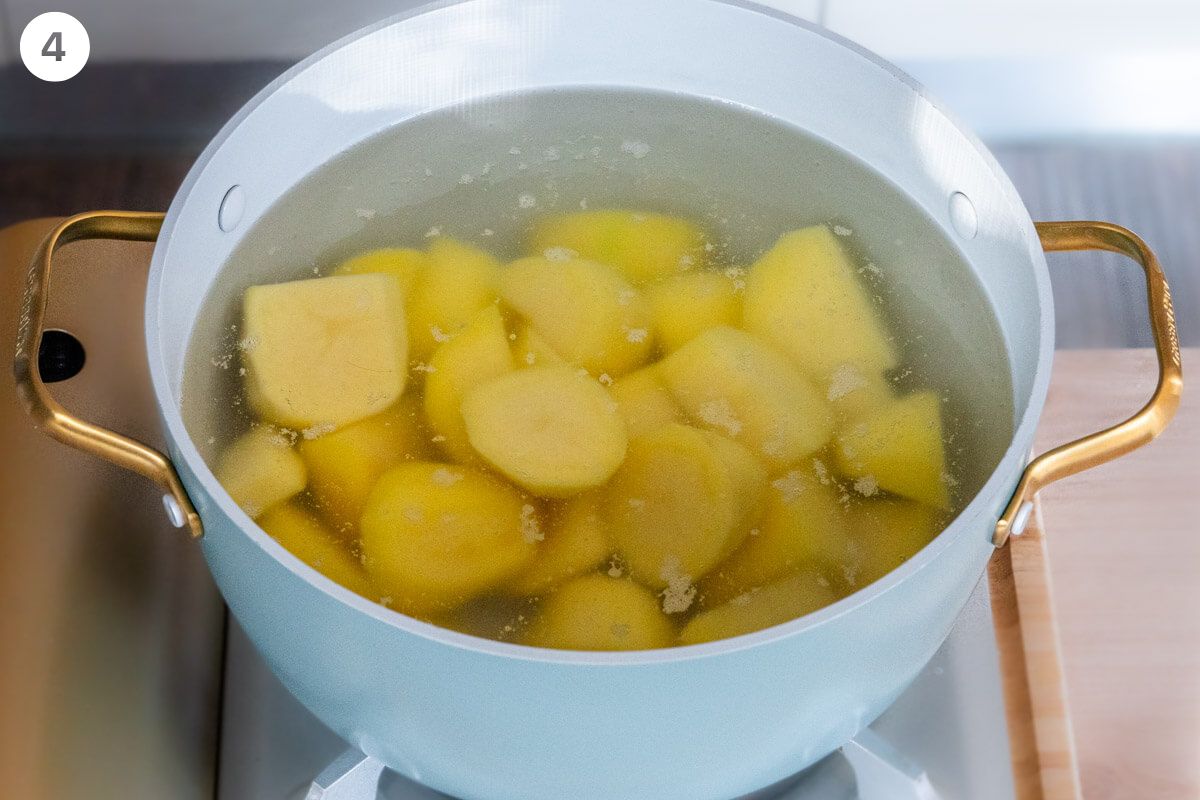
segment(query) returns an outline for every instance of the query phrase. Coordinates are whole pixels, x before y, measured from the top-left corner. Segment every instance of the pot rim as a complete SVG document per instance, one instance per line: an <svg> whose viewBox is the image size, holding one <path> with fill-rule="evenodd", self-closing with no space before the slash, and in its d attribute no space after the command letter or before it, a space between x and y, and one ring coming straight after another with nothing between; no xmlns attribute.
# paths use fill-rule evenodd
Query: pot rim
<svg viewBox="0 0 1200 800"><path fill-rule="evenodd" d="M158 308L166 248L160 244L170 239L187 196L202 172L232 132L269 96L333 52L370 33L451 6L472 4L478 0L435 0L343 36L292 66L247 101L210 141L190 169L168 209L153 255L146 296L144 328L151 381L175 457L182 458L216 507L236 524L239 530L289 571L323 593L384 625L442 645L506 659L535 662L617 667L676 663L730 654L792 637L824 625L882 596L935 561L960 536L967 535L981 517L995 520L1013 490L1026 460L1048 391L1054 344L1054 308L1048 271L1032 220L1005 171L971 130L930 96L923 86L900 68L856 43L811 22L747 0L703 0L699 2L737 7L780 20L838 44L919 96L935 112L945 118L978 154L1016 211L1027 243L1036 283L1040 329L1036 366L1027 402L1006 450L979 491L935 538L910 559L880 579L815 612L769 628L708 643L638 651L575 651L550 649L497 641L454 631L400 613L354 593L321 574L285 549L231 500L193 443L173 394L157 334ZM992 525L986 526L989 543Z"/></svg>

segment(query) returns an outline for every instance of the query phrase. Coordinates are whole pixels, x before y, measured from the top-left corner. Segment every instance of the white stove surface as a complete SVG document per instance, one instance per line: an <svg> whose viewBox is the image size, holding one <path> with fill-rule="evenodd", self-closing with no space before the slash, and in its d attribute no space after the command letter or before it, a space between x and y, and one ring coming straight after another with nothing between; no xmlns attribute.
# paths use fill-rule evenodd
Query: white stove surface
<svg viewBox="0 0 1200 800"><path fill-rule="evenodd" d="M985 576L979 584L946 642L905 694L871 728L909 760L925 770L940 800L1015 800L996 642ZM304 709L267 669L240 628L231 619L226 652L224 692L219 751L218 800L297 800L304 798L314 777L346 750L348 746ZM845 757L837 753L766 795L778 800L858 800L854 773ZM446 797L389 772L384 774L377 797L389 800L429 800Z"/></svg>

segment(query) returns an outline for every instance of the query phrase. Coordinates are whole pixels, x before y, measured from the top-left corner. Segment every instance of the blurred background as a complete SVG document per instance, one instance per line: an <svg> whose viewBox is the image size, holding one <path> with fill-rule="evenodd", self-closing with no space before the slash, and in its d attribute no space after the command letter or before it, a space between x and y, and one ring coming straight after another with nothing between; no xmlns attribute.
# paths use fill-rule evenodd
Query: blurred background
<svg viewBox="0 0 1200 800"><path fill-rule="evenodd" d="M1194 0L918 0L770 0L769 5L820 24L873 50L907 70L984 139L1008 171L1035 219L1104 218L1134 228L1156 248L1172 282L1184 344L1200 343L1200 69L1200 4ZM35 216L64 214L95 207L165 209L191 162L208 139L241 104L288 66L345 33L420 4L403 0L257 0L0 0L0 226ZM1053 259L1059 348L1149 345L1142 309L1140 272L1115 256L1067 255ZM17 43L28 20L49 9L75 15L91 33L91 59L79 75L63 83L46 83L28 74L21 62Z"/></svg>

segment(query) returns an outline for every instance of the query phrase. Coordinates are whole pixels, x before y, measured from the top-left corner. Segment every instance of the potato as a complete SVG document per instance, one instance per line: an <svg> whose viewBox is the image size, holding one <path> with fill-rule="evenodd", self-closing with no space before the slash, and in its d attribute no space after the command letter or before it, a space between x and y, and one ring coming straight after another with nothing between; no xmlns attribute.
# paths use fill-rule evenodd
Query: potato
<svg viewBox="0 0 1200 800"><path fill-rule="evenodd" d="M766 474L746 449L713 433L677 424L669 424L631 441L627 458L609 485L605 505L614 543L638 581L658 589L686 579L696 581L741 544L754 520L754 511L760 507Z"/></svg>
<svg viewBox="0 0 1200 800"><path fill-rule="evenodd" d="M449 238L437 238L430 244L428 252L431 263L417 274L407 301L408 331L412 359L425 362L441 342L457 334L469 324L483 308L495 301L500 262L484 251Z"/></svg>
<svg viewBox="0 0 1200 800"><path fill-rule="evenodd" d="M284 436L268 426L256 426L229 445L220 458L215 471L217 480L242 510L254 519L269 508L290 498L305 489L307 482L307 473L304 461L293 450Z"/></svg>
<svg viewBox="0 0 1200 800"><path fill-rule="evenodd" d="M525 258L512 263L501 273L500 288L501 299L528 323L550 349L572 365L583 367L596 375L606 373L614 378L641 365L651 353L652 341L649 308L644 298L612 267L579 259L552 261L541 258Z"/></svg>
<svg viewBox="0 0 1200 800"><path fill-rule="evenodd" d="M498 307L490 305L481 310L465 330L439 346L430 360L432 371L427 373L425 382L424 407L429 422L441 439L437 444L448 456L462 463L470 463L478 458L469 441L461 410L464 395L471 388L490 379L511 371L514 366L508 337Z"/></svg>
<svg viewBox="0 0 1200 800"><path fill-rule="evenodd" d="M599 493L592 492L569 500L559 509L555 519L539 548L538 555L532 564L507 585L508 592L520 595L535 595L549 590L561 582L598 567L613 551L605 522L601 517Z"/></svg>
<svg viewBox="0 0 1200 800"><path fill-rule="evenodd" d="M387 411L327 434L299 442L299 451L308 469L310 490L322 515L339 532L344 534L356 532L365 501L376 480L388 469L406 460L424 460L430 455L429 436L422 426L420 409L412 398L407 397Z"/></svg>
<svg viewBox="0 0 1200 800"><path fill-rule="evenodd" d="M661 361L660 372L667 386L695 424L721 433L743 444L775 470L789 465L821 448L833 433L830 409L811 383L781 354L745 332L730 327L717 327L704 332Z"/></svg>
<svg viewBox="0 0 1200 800"><path fill-rule="evenodd" d="M722 274L709 271L698 271L671 277L644 290L650 304L656 341L668 352L677 349L705 330L720 326L737 327L741 321L740 297L736 294L733 282Z"/></svg>
<svg viewBox="0 0 1200 800"><path fill-rule="evenodd" d="M380 273L392 275L398 279L405 296L408 296L417 277L433 263L429 255L421 251L408 248L384 248L366 252L348 259L337 266L332 273L336 275L350 275Z"/></svg>
<svg viewBox="0 0 1200 800"><path fill-rule="evenodd" d="M863 416L890 403L895 398L891 383L883 374L864 371L851 364L843 364L836 368L832 374L824 383L826 390L825 395L831 406L836 422L841 425Z"/></svg>
<svg viewBox="0 0 1200 800"><path fill-rule="evenodd" d="M648 283L684 271L703 266L705 259L705 233L685 219L658 214L626 210L596 210L544 217L536 226L531 241L532 253L539 255L556 248L566 248L581 257L617 267L634 284Z"/></svg>
<svg viewBox="0 0 1200 800"><path fill-rule="evenodd" d="M802 568L836 572L852 562L848 515L832 488L821 484L808 470L795 469L774 479L766 493L765 508L762 517L740 548L706 577L699 589L706 605L720 604Z"/></svg>
<svg viewBox="0 0 1200 800"><path fill-rule="evenodd" d="M677 422L682 423L687 421L685 414L663 382L656 365L650 365L616 380L610 388L611 395L616 400L619 410L625 419L629 435L633 437L649 433L668 423Z"/></svg>
<svg viewBox="0 0 1200 800"><path fill-rule="evenodd" d="M512 351L514 360L517 367L563 365L567 363L528 322L522 322L518 327L516 339L513 343Z"/></svg>
<svg viewBox="0 0 1200 800"><path fill-rule="evenodd" d="M645 650L672 646L675 632L671 622L660 609L656 597L646 589L630 581L601 575L591 575L574 579L562 586L549 596L527 632L525 643L533 646L559 649L609 651L616 650Z"/></svg>
<svg viewBox="0 0 1200 800"><path fill-rule="evenodd" d="M836 453L839 470L848 477L873 481L880 488L944 510L950 507L950 496L945 473L942 429L939 397L933 392L919 392L897 399L849 424L838 432Z"/></svg>
<svg viewBox="0 0 1200 800"><path fill-rule="evenodd" d="M379 594L358 559L351 553L344 540L327 530L311 515L292 503L284 503L275 506L259 519L260 526L290 552L302 561L328 578L353 592L376 602L379 598Z"/></svg>
<svg viewBox="0 0 1200 800"><path fill-rule="evenodd" d="M948 515L921 503L895 498L863 501L850 514L850 536L856 556L853 569L853 588L865 587L894 570L918 552L938 535L947 521Z"/></svg>
<svg viewBox="0 0 1200 800"><path fill-rule="evenodd" d="M754 264L746 279L744 303L744 328L771 342L791 357L797 366L814 378L826 379L842 364L850 363L866 371L878 373L898 366L898 354L878 309L839 242L825 225L817 225L786 234Z"/></svg>
<svg viewBox="0 0 1200 800"><path fill-rule="evenodd" d="M246 388L252 407L263 419L296 429L330 425L338 427L382 411L395 402L404 390L407 372L407 341L405 333L403 294L398 280L382 273L321 278L250 287L244 294L243 361L247 371Z"/></svg>
<svg viewBox="0 0 1200 800"><path fill-rule="evenodd" d="M833 602L836 598L824 577L816 571L806 570L764 587L741 595L720 606L699 613L686 624L679 637L679 643L685 645L714 641L750 633L787 622L817 610Z"/></svg>
<svg viewBox="0 0 1200 800"><path fill-rule="evenodd" d="M364 564L380 590L393 606L407 613L420 614L451 610L471 598L496 587L526 568L536 554L536 538L530 535L529 519L536 512L514 489L484 473L470 468L436 463L416 463L397 466L382 475L368 497L360 525Z"/></svg>
<svg viewBox="0 0 1200 800"><path fill-rule="evenodd" d="M532 493L547 497L566 497L607 482L624 459L627 443L625 424L609 394L598 383L566 366L519 369L471 388L463 399L462 414L470 444L487 462Z"/></svg>

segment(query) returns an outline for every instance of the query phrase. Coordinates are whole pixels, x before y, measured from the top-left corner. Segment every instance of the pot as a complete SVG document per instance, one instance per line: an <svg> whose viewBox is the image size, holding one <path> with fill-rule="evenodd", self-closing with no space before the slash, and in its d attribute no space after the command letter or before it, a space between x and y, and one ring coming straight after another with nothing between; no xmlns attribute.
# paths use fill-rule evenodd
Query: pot
<svg viewBox="0 0 1200 800"><path fill-rule="evenodd" d="M1129 451L1157 436L1175 411L1181 391L1181 366L1167 284L1155 257L1135 234L1102 222L1032 222L1008 179L980 143L934 104L911 78L847 41L787 16L747 5L683 0L583 3L474 0L401 15L340 41L294 67L248 103L221 131L193 167L166 215L98 211L69 218L48 236L30 270L15 359L17 387L30 413L47 434L158 481L172 522L192 532L232 613L288 689L332 730L397 772L460 798L729 798L783 780L837 748L878 716L920 671L944 640L995 548L1022 531L1038 488ZM220 487L185 427L180 410L186 347L206 294L246 230L304 176L382 130L395 129L438 107L508 92L568 86L618 86L703 98L760 111L834 144L891 181L956 246L994 309L1011 371L1012 436L975 496L931 544L887 577L814 614L757 633L699 646L630 653L553 652L476 638L414 620L357 596L314 572L264 533ZM168 442L166 453L74 417L49 397L36 360L54 251L84 237L157 241L145 304L145 333L153 386ZM1127 421L1027 461L1047 387L1053 349L1053 307L1043 250L1120 251L1144 268L1159 368L1159 383L1147 405ZM438 77L450 63L457 72L453 82Z"/></svg>

